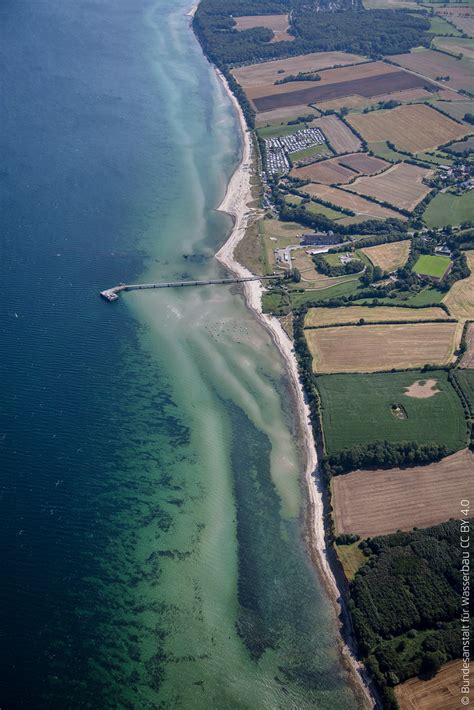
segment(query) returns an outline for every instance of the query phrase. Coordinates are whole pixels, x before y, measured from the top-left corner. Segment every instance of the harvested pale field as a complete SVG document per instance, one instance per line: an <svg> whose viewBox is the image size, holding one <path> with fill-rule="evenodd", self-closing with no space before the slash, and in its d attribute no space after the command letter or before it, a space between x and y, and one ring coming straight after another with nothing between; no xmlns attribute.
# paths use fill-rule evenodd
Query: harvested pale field
<svg viewBox="0 0 474 710"><path fill-rule="evenodd" d="M330 184L335 183L346 183L354 179L357 175L362 174L370 175L378 172L389 166L387 162L383 160L369 156L366 154L356 153L343 156L339 158L334 158L316 163L300 168L294 169L290 174L301 179L308 179L316 183Z"/></svg>
<svg viewBox="0 0 474 710"><path fill-rule="evenodd" d="M362 470L334 477L332 481L332 502L337 535L351 533L365 537L389 534L401 530L409 531L414 527L423 528L433 526L459 516L459 501L463 498L471 499L474 495L474 454L466 448L435 463L408 469L372 470Z"/></svg>
<svg viewBox="0 0 474 710"><path fill-rule="evenodd" d="M365 57L349 53L334 51L336 52L326 52L312 53L284 59L269 61L232 69L232 73L244 90L254 87L268 85L273 85L274 81L282 78L286 75L296 75L300 73L317 71L338 65L342 66L366 61Z"/></svg>
<svg viewBox="0 0 474 710"><path fill-rule="evenodd" d="M287 41L294 40L294 37L288 33L289 25L289 19L287 14L279 15L261 15L234 17L237 31L247 30L257 27L263 27L271 29L275 35L270 42Z"/></svg>
<svg viewBox="0 0 474 710"><path fill-rule="evenodd" d="M387 202L396 207L412 211L421 200L429 193L431 189L421 181L432 174L432 170L407 163L400 163L388 168L383 174L358 178L349 186L344 188L354 193L370 196L382 202Z"/></svg>
<svg viewBox="0 0 474 710"><path fill-rule="evenodd" d="M384 71L379 74L358 78L352 78L345 81L329 81L325 74L340 71L337 69L321 72L321 81L313 82L298 81L270 87L261 87L257 89L250 89L247 93L248 97L252 99L253 105L258 112L265 112L281 106L301 105L301 103L314 104L330 99L354 95L360 95L366 97L372 97L416 87L422 87L427 84L427 80L409 72L403 71L388 72ZM369 65L357 65L354 69L360 67ZM352 67L346 70L348 75Z"/></svg>
<svg viewBox="0 0 474 710"><path fill-rule="evenodd" d="M348 122L370 143L384 141L390 141L400 150L412 153L416 153L435 148L454 139L462 137L471 132L467 127L459 124L425 104L416 104L414 105L403 105L393 109L376 111L365 114L352 114L347 117Z"/></svg>
<svg viewBox="0 0 474 710"><path fill-rule="evenodd" d="M457 710L462 706L460 702L460 683L462 678L461 667L461 660L454 660L444 665L432 679L422 680L418 678L413 678L395 687L395 694L401 710Z"/></svg>
<svg viewBox="0 0 474 710"><path fill-rule="evenodd" d="M395 320L396 321L406 321L448 319L448 315L440 308L432 307L417 309L402 307L381 306L379 307L357 306L346 306L348 307L330 308L317 307L309 309L305 318L305 327L307 328L331 325L358 323L362 318L366 323Z"/></svg>
<svg viewBox="0 0 474 710"><path fill-rule="evenodd" d="M332 277L319 273L315 268L311 255L308 254L306 248L291 251L292 261L292 265L300 270L302 281L308 282L304 285L312 287L310 289L318 290L357 279L356 275L350 275L338 277Z"/></svg>
<svg viewBox="0 0 474 710"><path fill-rule="evenodd" d="M365 9L400 9L405 8L414 9L418 9L418 4L409 0L364 0L363 3Z"/></svg>
<svg viewBox="0 0 474 710"><path fill-rule="evenodd" d="M344 154L358 151L361 147L361 143L358 137L352 132L350 128L335 115L328 115L315 120L311 123L311 126L320 128L334 151L338 154Z"/></svg>
<svg viewBox="0 0 474 710"><path fill-rule="evenodd" d="M409 239L398 242L389 243L365 248L361 250L370 260L374 266L378 266L385 271L390 272L403 266L407 261L410 250L411 243ZM434 309L443 313L445 312L440 309Z"/></svg>
<svg viewBox="0 0 474 710"><path fill-rule="evenodd" d="M257 128L271 124L286 123L287 121L295 119L301 116L308 116L312 114L316 119L320 114L318 111L306 105L299 105L301 106L285 107L261 114L257 114L255 120L256 126Z"/></svg>
<svg viewBox="0 0 474 710"><path fill-rule="evenodd" d="M315 184L308 184L301 191L339 207L350 209L358 215L362 215L368 218L380 218L384 219L393 218L404 220L407 219L399 213L367 200L356 194L330 186Z"/></svg>
<svg viewBox="0 0 474 710"><path fill-rule="evenodd" d="M362 372L367 373L388 370L394 368L399 369L420 367L426 364L445 365L452 359L455 348L455 342L457 331L457 323L412 323L400 325L375 325L331 327L304 331L313 360L313 370L318 373Z"/></svg>
<svg viewBox="0 0 474 710"><path fill-rule="evenodd" d="M432 378L429 378L425 380L419 380L413 383L408 387L405 390L404 394L409 397L417 399L428 399L440 392L437 380Z"/></svg>
<svg viewBox="0 0 474 710"><path fill-rule="evenodd" d="M465 113L474 113L474 101L464 100L459 101L436 101L432 104L444 111L450 115L454 118L459 120L463 120Z"/></svg>
<svg viewBox="0 0 474 710"><path fill-rule="evenodd" d="M460 365L461 368L474 368L474 324L469 323L467 328L466 339L466 350L462 358Z"/></svg>
<svg viewBox="0 0 474 710"><path fill-rule="evenodd" d="M447 7L443 8L438 8L435 13L443 17L453 24L464 33L474 38L474 8L470 7L460 7L452 8Z"/></svg>
<svg viewBox="0 0 474 710"><path fill-rule="evenodd" d="M465 252L469 268L471 272L470 276L465 279L455 282L443 300L453 317L463 322L467 320L474 320L474 250Z"/></svg>
<svg viewBox="0 0 474 710"><path fill-rule="evenodd" d="M445 54L433 50L423 49L425 50L391 56L390 60L395 62L400 66L434 80L439 76L449 76L449 80L441 82L446 85L458 89L468 89L472 90L472 76L473 66L471 62L466 59L458 60Z"/></svg>

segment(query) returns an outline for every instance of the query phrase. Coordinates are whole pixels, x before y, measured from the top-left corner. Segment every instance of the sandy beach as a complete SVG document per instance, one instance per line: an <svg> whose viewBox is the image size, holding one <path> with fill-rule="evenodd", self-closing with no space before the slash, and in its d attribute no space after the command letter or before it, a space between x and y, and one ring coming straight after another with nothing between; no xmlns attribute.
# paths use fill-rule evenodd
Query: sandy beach
<svg viewBox="0 0 474 710"><path fill-rule="evenodd" d="M317 472L317 453L311 425L309 409L298 374L298 368L292 342L277 319L262 312L261 295L264 287L258 282L248 282L243 285L247 305L255 314L268 331L284 359L297 405L298 415L305 455L305 476L309 498L309 519L308 524L311 552L337 614L341 613L341 595L329 561L326 546L323 517L324 508L322 490L322 483ZM217 73L225 88L237 112L243 143L241 162L230 179L225 196L217 210L228 214L234 219L234 225L227 241L216 254L216 258L229 270L239 276L251 276L251 272L234 259L234 251L240 240L244 237L246 228L253 215L248 206L252 201L250 178L252 174L252 146L251 135L246 125L242 111L223 74L216 68ZM341 637L342 652L352 672L353 679L367 707L374 707L374 699L369 689L368 682L364 667L357 659L352 649Z"/></svg>

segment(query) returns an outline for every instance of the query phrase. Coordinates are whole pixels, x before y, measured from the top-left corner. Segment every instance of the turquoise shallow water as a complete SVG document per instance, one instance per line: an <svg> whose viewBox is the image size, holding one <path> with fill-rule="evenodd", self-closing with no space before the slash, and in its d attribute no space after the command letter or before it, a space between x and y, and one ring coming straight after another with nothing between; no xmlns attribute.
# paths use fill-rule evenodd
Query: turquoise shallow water
<svg viewBox="0 0 474 710"><path fill-rule="evenodd" d="M184 3L125 0L30 0L2 6L2 45L9 60L4 78L7 101L3 149L1 262L4 306L0 315L2 396L0 415L1 554L5 572L1 591L2 685L0 704L6 708L172 708L356 708L338 655L333 612L310 565L302 542L304 495L291 401L282 363L270 339L246 309L238 292L228 287L128 294L111 306L98 300L97 292L122 280L203 277L224 273L212 256L230 229L230 219L213 211L240 156L237 124L229 102L191 33Z"/></svg>

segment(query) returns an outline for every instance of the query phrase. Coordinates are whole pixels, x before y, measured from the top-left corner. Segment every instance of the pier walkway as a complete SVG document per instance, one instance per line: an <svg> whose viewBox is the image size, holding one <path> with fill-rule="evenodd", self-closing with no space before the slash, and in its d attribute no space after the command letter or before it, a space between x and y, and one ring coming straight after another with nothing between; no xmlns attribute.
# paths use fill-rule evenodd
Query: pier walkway
<svg viewBox="0 0 474 710"><path fill-rule="evenodd" d="M112 288L100 292L101 297L110 302L116 301L119 297L119 294L124 291L180 287L214 285L217 284L228 284L252 281L260 281L272 279L278 279L282 278L282 274L274 274L263 276L239 277L219 279L188 281L181 281L163 282L139 284L120 284Z"/></svg>

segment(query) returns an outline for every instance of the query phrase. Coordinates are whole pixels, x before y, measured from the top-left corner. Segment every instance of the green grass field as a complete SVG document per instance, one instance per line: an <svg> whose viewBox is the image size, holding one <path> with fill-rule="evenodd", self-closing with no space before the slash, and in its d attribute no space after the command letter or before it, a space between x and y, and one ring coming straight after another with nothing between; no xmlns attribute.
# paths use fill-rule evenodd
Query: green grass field
<svg viewBox="0 0 474 710"><path fill-rule="evenodd" d="M428 255L421 255L418 259L413 267L413 272L417 274L435 277L442 278L451 264L450 258L446 256Z"/></svg>
<svg viewBox="0 0 474 710"><path fill-rule="evenodd" d="M305 205L307 211L311 212L313 214L321 215L325 216L329 219L336 221L346 216L344 213L334 210L314 201L311 201Z"/></svg>
<svg viewBox="0 0 474 710"><path fill-rule="evenodd" d="M411 295L405 292L398 297L393 299L388 297L376 300L378 305L386 304L399 305L408 304L406 305L425 306L440 303L446 295L445 293L431 287L426 287L416 294ZM366 303L367 299L363 299L354 302L357 304ZM371 298L367 301L371 304Z"/></svg>
<svg viewBox="0 0 474 710"><path fill-rule="evenodd" d="M428 205L423 215L423 219L427 226L433 228L460 224L466 221L474 221L474 201L472 193L466 192L461 196L457 196L451 193L439 193Z"/></svg>
<svg viewBox="0 0 474 710"><path fill-rule="evenodd" d="M462 405L456 392L449 382L445 371L437 370L426 373L419 371L355 375L351 374L328 375L317 377L316 382L321 398L323 425L327 452L331 454L358 444L363 445L372 442L386 440L390 442L416 441L422 444L445 444L452 452L463 448L467 441L467 426ZM429 379L437 380L440 392L429 398L415 398L404 395L405 388L420 380ZM402 404L407 414L407 419L400 420L393 416L390 408L392 404Z"/></svg>
<svg viewBox="0 0 474 710"><path fill-rule="evenodd" d="M438 16L434 16L430 18L430 27L428 32L438 35L449 35L460 36L461 32L443 18Z"/></svg>
<svg viewBox="0 0 474 710"><path fill-rule="evenodd" d="M474 415L474 369L458 369L454 371L454 375L468 402L470 409L472 418Z"/></svg>
<svg viewBox="0 0 474 710"><path fill-rule="evenodd" d="M290 157L294 164L298 160L316 155L323 153L332 154L327 145L328 144L323 144L315 145L299 151L291 153Z"/></svg>
<svg viewBox="0 0 474 710"><path fill-rule="evenodd" d="M297 130L306 126L306 124L302 123L297 125L288 125L284 124L272 125L256 129L258 134L262 138L278 137L288 135L297 131Z"/></svg>

